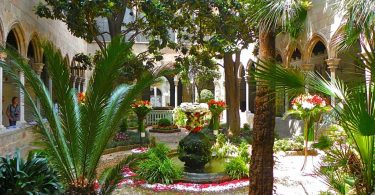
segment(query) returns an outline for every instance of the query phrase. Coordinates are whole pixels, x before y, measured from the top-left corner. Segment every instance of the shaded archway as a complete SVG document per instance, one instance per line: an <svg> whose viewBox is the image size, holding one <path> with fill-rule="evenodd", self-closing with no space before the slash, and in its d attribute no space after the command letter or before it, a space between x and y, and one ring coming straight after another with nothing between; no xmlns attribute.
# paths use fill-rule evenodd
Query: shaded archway
<svg viewBox="0 0 375 195"><path fill-rule="evenodd" d="M40 56L41 50L39 40L36 34L34 34L27 47L26 54L30 67L36 68L33 63L39 63L41 59L40 60ZM35 121L35 116L33 113L31 102L26 99L25 102L25 120L28 122ZM33 100L39 104L35 95L34 91L28 82L25 79L25 86L29 93L29 94ZM36 71L38 71L37 68Z"/></svg>
<svg viewBox="0 0 375 195"><path fill-rule="evenodd" d="M6 47L9 48L13 49L19 53L21 55L25 54L24 53L24 39L23 32L19 25L15 24L8 33L6 38L5 41ZM11 103L12 97L16 97L20 98L20 91L16 84L15 85L15 81L11 79L10 75L9 75L5 73L4 75L3 82L3 102L5 103L3 106L3 114L7 108ZM9 126L9 121L6 115L4 114L3 115L3 122L5 126ZM23 110L21 108L21 116L22 114Z"/></svg>
<svg viewBox="0 0 375 195"><path fill-rule="evenodd" d="M311 63L314 64L314 71L320 74L327 79L329 79L328 75L329 71L326 61L328 59L328 55L327 48L323 42L322 41L318 41L314 46L312 50L311 57Z"/></svg>

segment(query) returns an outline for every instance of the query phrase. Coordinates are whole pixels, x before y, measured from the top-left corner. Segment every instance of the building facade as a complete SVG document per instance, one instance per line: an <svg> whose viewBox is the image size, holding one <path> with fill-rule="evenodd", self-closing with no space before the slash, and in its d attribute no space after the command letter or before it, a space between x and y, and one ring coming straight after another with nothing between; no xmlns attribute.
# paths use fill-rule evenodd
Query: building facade
<svg viewBox="0 0 375 195"><path fill-rule="evenodd" d="M52 85L45 67L43 53L39 44L41 40L48 40L53 42L66 60L66 64L72 68L72 85L79 91L84 91L90 73L79 69L79 64L75 64L73 56L78 53L95 53L98 47L72 35L64 23L37 17L33 11L39 0L0 0L0 44L13 47L18 50L21 55L28 59L30 64L41 77L53 95ZM291 66L299 68L304 71L317 71L323 75L327 73L334 78L339 77L348 80L358 77L363 70L358 69L349 54L359 54L362 50L359 43L345 52L339 50L335 44L340 35L344 21L343 15L335 9L336 0L312 0L312 6L308 13L306 29L297 40L292 40L285 34L278 35L276 40L277 60L285 66ZM164 77L161 82L150 87L150 91L145 92L143 99L150 99L156 106L178 106L181 102L191 100L191 90L184 86L178 76ZM255 67L253 62L256 58L253 53L254 44L242 52L242 66L238 73L238 81L240 85L240 97L241 123L251 123L254 110L255 87L249 83L249 71L254 71ZM19 89L13 84L9 77L0 70L0 110L2 110L0 118L0 130L8 126L8 120L4 113L6 108L11 102L13 96L21 97L21 117L16 129L23 129L27 127L27 123L33 121L32 113ZM210 89L214 94L216 99L225 99L224 70L220 65L221 78L213 81ZM280 134L287 135L298 129L300 124L296 125L277 119L277 127L280 131L291 130ZM156 65L172 64L177 55L172 49L163 49L164 59ZM137 37L134 49L135 54L146 50L148 42L146 37ZM281 94L278 98L278 109L281 113L288 108L289 103L287 94ZM17 147L17 143L13 143L0 149L0 153L9 152L13 148ZM104 19L99 19L98 23L104 30L107 28ZM0 60L6 60L6 56L0 52ZM128 15L123 21L131 20ZM176 36L171 31L171 37ZM20 72L21 79L24 76Z"/></svg>

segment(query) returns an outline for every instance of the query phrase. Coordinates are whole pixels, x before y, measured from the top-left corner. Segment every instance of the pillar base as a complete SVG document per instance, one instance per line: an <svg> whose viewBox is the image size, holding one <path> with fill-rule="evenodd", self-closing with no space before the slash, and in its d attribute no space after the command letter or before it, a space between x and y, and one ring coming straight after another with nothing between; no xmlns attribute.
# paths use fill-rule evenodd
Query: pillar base
<svg viewBox="0 0 375 195"><path fill-rule="evenodd" d="M6 130L6 127L4 125L0 125L0 131Z"/></svg>
<svg viewBox="0 0 375 195"><path fill-rule="evenodd" d="M25 121L17 121L16 124L17 127L22 127L26 125L28 123Z"/></svg>

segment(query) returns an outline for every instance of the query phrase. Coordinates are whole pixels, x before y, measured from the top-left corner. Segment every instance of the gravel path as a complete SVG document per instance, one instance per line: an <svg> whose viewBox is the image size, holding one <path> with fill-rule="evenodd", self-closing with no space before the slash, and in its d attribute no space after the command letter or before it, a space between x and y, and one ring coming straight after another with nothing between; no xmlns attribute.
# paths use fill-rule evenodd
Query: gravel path
<svg viewBox="0 0 375 195"><path fill-rule="evenodd" d="M303 171L300 170L303 164L304 156L287 156L283 153L278 153L275 157L276 162L274 171L275 183L275 195L319 195L320 192L329 190L328 188L318 176L314 175L314 169L319 166L321 155L313 157L308 157L307 165ZM151 133L151 135L156 137L157 142L164 142L172 149L176 149L179 141L181 139L189 133L185 129L180 132L171 134L155 133ZM157 194L164 195L175 194L179 195L186 194L197 194L197 193L175 192L166 192L158 193L148 190L131 187L124 187L115 191L114 194L118 195L122 194L127 195L146 195ZM113 165L125 156L130 154L130 151L126 151L122 152L118 152L102 156L101 161L105 166L105 167ZM248 188L218 193L199 193L200 194L212 194L219 195L232 194L237 195L248 194Z"/></svg>

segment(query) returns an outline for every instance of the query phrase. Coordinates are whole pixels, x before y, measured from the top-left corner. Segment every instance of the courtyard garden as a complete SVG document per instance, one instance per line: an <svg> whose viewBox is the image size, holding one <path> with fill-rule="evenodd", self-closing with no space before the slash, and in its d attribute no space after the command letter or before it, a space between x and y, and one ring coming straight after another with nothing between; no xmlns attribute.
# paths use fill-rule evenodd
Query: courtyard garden
<svg viewBox="0 0 375 195"><path fill-rule="evenodd" d="M9 44L0 47L4 60L0 60L1 73L21 90L20 99L27 102L35 117L33 149L24 157L18 149L0 157L0 194L244 194L259 195L282 194L375 194L375 73L375 58L374 29L375 2L341 0L335 9L346 14L345 24L334 48L343 51L359 41L361 53L344 53L343 59L352 59L356 72L346 78L335 75L339 60L323 59L329 66L322 72L309 63L297 65L283 63L282 59L288 59L288 51L276 58L276 36L284 35L295 45L307 27L305 21L314 1L277 0L247 1L238 0L228 1L215 0L211 1L108 1L66 1L44 1L34 8L38 16L63 22L74 35L97 45L96 53L75 55L75 60L81 63L80 71L90 72L85 90L81 91L72 86L71 69L54 43L45 38L39 42L53 93L29 63L29 59ZM258 58L251 62L252 68L242 70L241 53L250 46L254 46L252 53ZM151 39L145 51L136 54L134 48L136 36L147 36ZM108 19L110 41L105 39L95 21L99 17ZM175 50L174 63L161 63L163 50ZM134 21L123 24L125 11L134 6ZM249 111L249 85L254 88L253 113ZM241 90L246 92L246 112L241 112ZM170 40L170 31L176 32L177 41ZM175 84L172 98L172 85L162 85L170 80ZM310 53L321 54L320 50L312 47ZM242 77L246 83L244 90L241 87ZM159 95L167 88L167 95ZM186 94L180 99L178 93ZM298 59L292 52L291 58ZM180 83L187 87L178 88ZM221 91L215 86L223 86Z"/></svg>

